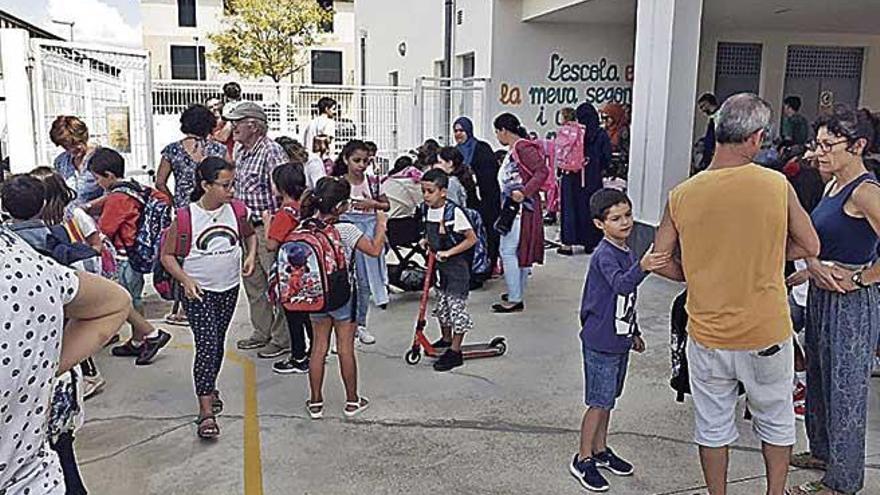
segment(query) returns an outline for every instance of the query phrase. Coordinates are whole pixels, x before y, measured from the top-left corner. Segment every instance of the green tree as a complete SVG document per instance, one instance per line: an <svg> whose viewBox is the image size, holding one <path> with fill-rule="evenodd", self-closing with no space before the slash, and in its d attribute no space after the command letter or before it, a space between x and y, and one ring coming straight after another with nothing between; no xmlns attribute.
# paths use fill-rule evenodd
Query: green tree
<svg viewBox="0 0 880 495"><path fill-rule="evenodd" d="M267 76L277 83L298 71L308 63L306 56L309 48L321 40L325 26L333 20L332 10L324 7L317 0L227 0L227 9L230 14L223 20L224 30L208 36L216 48L209 53L209 58L220 65L220 70L225 73L235 72L243 76L257 78Z"/></svg>

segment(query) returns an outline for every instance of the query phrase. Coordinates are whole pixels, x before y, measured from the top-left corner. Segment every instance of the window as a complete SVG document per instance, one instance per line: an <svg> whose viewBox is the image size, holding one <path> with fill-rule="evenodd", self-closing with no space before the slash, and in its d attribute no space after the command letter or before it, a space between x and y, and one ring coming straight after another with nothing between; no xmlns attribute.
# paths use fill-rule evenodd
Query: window
<svg viewBox="0 0 880 495"><path fill-rule="evenodd" d="M399 72L397 71L393 71L388 74L388 80L389 86L390 86L394 87L399 86Z"/></svg>
<svg viewBox="0 0 880 495"><path fill-rule="evenodd" d="M753 43L718 42L716 52L715 83L715 94L719 102L723 101L732 94L743 92L758 93L759 89L762 65L762 44Z"/></svg>
<svg viewBox="0 0 880 495"><path fill-rule="evenodd" d="M196 0L177 0L178 10L178 25L181 27L196 27Z"/></svg>
<svg viewBox="0 0 880 495"><path fill-rule="evenodd" d="M342 52L338 51L314 50L311 55L311 74L312 84L330 84L341 85L343 80L342 59Z"/></svg>
<svg viewBox="0 0 880 495"><path fill-rule="evenodd" d="M471 53L461 57L462 77L465 78L471 78L475 76L475 53Z"/></svg>
<svg viewBox="0 0 880 495"><path fill-rule="evenodd" d="M196 59L196 46L171 46L171 79L206 80L205 53L205 46L198 46L198 59ZM198 71L198 78L196 75Z"/></svg>

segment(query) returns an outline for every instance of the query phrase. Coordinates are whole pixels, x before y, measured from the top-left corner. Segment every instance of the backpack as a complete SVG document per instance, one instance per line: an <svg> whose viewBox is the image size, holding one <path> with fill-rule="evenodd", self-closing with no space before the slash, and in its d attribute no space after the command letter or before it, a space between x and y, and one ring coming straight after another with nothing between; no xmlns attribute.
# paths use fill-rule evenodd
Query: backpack
<svg viewBox="0 0 880 495"><path fill-rule="evenodd" d="M557 151L554 140L546 139L536 139L529 142L535 145L541 156L543 162L547 168L547 175L545 181L540 187L540 191L547 192L551 190L556 182L555 172L556 156ZM521 163L519 157L517 149L517 144L521 141L517 141L512 147L512 157L517 164ZM526 168L520 168L521 173ZM523 177L524 181L529 180L525 177Z"/></svg>
<svg viewBox="0 0 880 495"><path fill-rule="evenodd" d="M13 231L29 244L34 250L43 255L51 258L60 264L76 270L101 275L101 256L92 247L84 243L72 241L63 225L46 226L42 221L29 221L7 226L9 230Z"/></svg>
<svg viewBox="0 0 880 495"><path fill-rule="evenodd" d="M578 123L568 123L560 127L555 141L556 149L556 167L560 170L573 173L580 173L584 170L586 163L584 154L585 126Z"/></svg>
<svg viewBox="0 0 880 495"><path fill-rule="evenodd" d="M117 280L118 266L116 260L117 252L114 245L108 238L102 236L102 249L100 253L100 260L101 264L100 271L101 276L110 280ZM70 241L75 243L88 244L85 236L77 224L75 220L71 217L62 224Z"/></svg>
<svg viewBox="0 0 880 495"><path fill-rule="evenodd" d="M352 290L348 262L340 234L334 225L323 222L315 218L310 218L303 221L288 237L278 250L276 260L270 274L269 287L270 300L283 306L285 310L293 312L329 312L341 308L350 299Z"/></svg>
<svg viewBox="0 0 880 495"><path fill-rule="evenodd" d="M142 186L136 182L132 181L114 186L111 191L125 194L137 200L141 204L141 209L137 224L137 230L133 246L126 248L130 267L140 273L151 273L158 262L159 249L162 233L171 225L172 202L169 196L157 190L148 187Z"/></svg>
<svg viewBox="0 0 880 495"><path fill-rule="evenodd" d="M480 214L475 210L463 207L451 201L447 200L444 207L444 215L443 219L445 224L452 225L454 222L455 208L460 208L465 214L472 228L477 236L477 243L464 255L468 256L471 266L471 273L477 275L483 275L489 272L492 268L488 256L488 244L486 230ZM447 248L450 248L464 241L465 236L451 229L446 232L451 242ZM427 205L422 202L421 211L422 220L427 218Z"/></svg>
<svg viewBox="0 0 880 495"><path fill-rule="evenodd" d="M687 291L685 290L674 299L671 312L670 345L671 367L670 387L676 392L676 402L683 402L685 395L691 393L689 381L689 371L686 350L688 335L687 329L688 317L686 309Z"/></svg>
<svg viewBox="0 0 880 495"><path fill-rule="evenodd" d="M192 219L190 205L176 210L177 228L177 237L174 251L179 263L183 266L183 261L189 254L192 242ZM163 300L177 300L182 293L180 283L174 279L161 262L156 262L153 271L153 286ZM239 200L232 200L230 204L235 214L239 238L243 241L244 237L244 227L247 221L248 211L246 205ZM169 225L162 233L159 244L159 253L163 252L168 240Z"/></svg>

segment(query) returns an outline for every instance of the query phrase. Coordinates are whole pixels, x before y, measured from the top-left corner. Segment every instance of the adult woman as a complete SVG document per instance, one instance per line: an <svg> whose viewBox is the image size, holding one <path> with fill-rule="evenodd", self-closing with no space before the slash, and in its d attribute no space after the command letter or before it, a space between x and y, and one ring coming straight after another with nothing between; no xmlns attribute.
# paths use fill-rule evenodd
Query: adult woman
<svg viewBox="0 0 880 495"><path fill-rule="evenodd" d="M495 118L494 124L495 132L499 142L510 149L507 162L499 168L498 179L503 201L517 207L519 211L511 226L510 231L500 237L499 251L504 269L504 277L508 290L507 297L502 296L503 302L494 304L492 310L498 313L509 313L522 311L524 307L524 293L531 266L535 263L543 263L544 251L543 225L539 192L541 185L545 182L548 172L538 145L527 138L527 132L521 125L517 117L509 113L504 113Z"/></svg>
<svg viewBox="0 0 880 495"><path fill-rule="evenodd" d="M457 144L457 148L463 155L465 164L469 166L474 173L481 202L478 209L484 224L487 228L487 244L489 260L492 267L496 266L499 255L499 234L492 226L499 217L501 204L501 192L497 178L499 165L489 144L474 137L472 121L466 117L460 117L455 121L453 126L454 138Z"/></svg>
<svg viewBox="0 0 880 495"><path fill-rule="evenodd" d="M611 160L611 142L608 135L600 126L599 114L591 103L584 103L576 108L576 121L585 126L584 153L587 163L583 173L575 173L563 174L561 181L561 239L563 246L557 249L560 254L569 255L573 254L573 245L582 245L587 253L591 253L602 238L602 234L594 225L589 209L589 201L592 194L603 187L603 175Z"/></svg>
<svg viewBox="0 0 880 495"><path fill-rule="evenodd" d="M98 147L89 143L89 132L85 123L77 117L63 115L56 118L52 125L50 132L51 141L65 150L54 159L54 167L64 179L68 186L77 193L77 197L71 204L70 208L81 207L87 211L98 205L98 199L103 196L103 192L93 176L88 170L88 160Z"/></svg>
<svg viewBox="0 0 880 495"><path fill-rule="evenodd" d="M224 105L223 101L219 98L211 98L206 102L206 106L212 111L216 119L216 123L211 133L211 138L218 143L226 144L231 141L232 129L231 123L226 121L222 118L222 113ZM232 162L232 149L227 145L226 161Z"/></svg>
<svg viewBox="0 0 880 495"><path fill-rule="evenodd" d="M628 109L624 105L617 103L608 103L602 107L602 112L604 120L605 130L609 137L611 143L612 157L612 169L609 174L616 178L623 179L627 179L628 168L630 137L629 122L630 118Z"/></svg>
<svg viewBox="0 0 880 495"><path fill-rule="evenodd" d="M858 121L854 112L845 106L837 106L831 114L820 117L816 124L817 159L820 172L833 176L824 196L811 215L821 242L820 258L808 259L808 276L811 281L807 305L806 341L807 367L807 406L806 423L811 452L793 456L792 465L822 469L826 471L821 481L808 483L796 488L792 493L828 495L857 492L863 488L868 394L872 360L880 328L880 262L876 262L880 222L880 186L873 175L867 172L862 157L868 144L869 129Z"/></svg>
<svg viewBox="0 0 880 495"><path fill-rule="evenodd" d="M161 152L162 158L158 168L156 183L157 189L173 197L174 207L179 208L187 206L190 202L190 197L195 187L195 173L199 163L205 158L210 156L225 158L226 154L226 149L224 145L209 138L215 128L217 121L215 114L205 106L196 104L190 106L181 114L180 121L183 138L168 145ZM168 186L168 179L173 173L175 185L173 195Z"/></svg>

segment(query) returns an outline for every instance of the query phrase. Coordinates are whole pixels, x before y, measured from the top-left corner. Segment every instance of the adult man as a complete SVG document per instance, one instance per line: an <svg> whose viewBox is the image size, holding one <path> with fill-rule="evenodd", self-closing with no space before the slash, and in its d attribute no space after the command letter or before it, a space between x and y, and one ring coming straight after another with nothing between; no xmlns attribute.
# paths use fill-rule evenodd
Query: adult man
<svg viewBox="0 0 880 495"><path fill-rule="evenodd" d="M257 355L261 358L275 358L289 351L289 335L286 328L284 313L270 303L267 296L268 286L268 275L275 255L266 249L265 223L268 216L276 210L276 202L271 187L271 172L277 166L287 162L288 158L283 148L267 136L268 127L266 114L260 106L253 102L243 101L228 112L224 111L224 119L232 123L234 139L236 143L233 156L236 167L235 195L247 205L250 209L258 240L257 263L253 274L243 280L250 308L250 315L254 330L251 336L237 342L238 348L243 350L263 348Z"/></svg>
<svg viewBox="0 0 880 495"><path fill-rule="evenodd" d="M815 256L819 251L819 240L809 218L783 175L752 163L752 157L757 153L771 121L770 105L751 93L729 97L716 115L716 152L709 168L673 189L655 240L656 252L680 252L682 257L656 273L688 284L689 337L687 351L696 422L695 435L710 495L725 495L729 445L738 438L734 421L738 382L743 382L753 418L753 429L762 442L770 495L784 494L790 450L795 441L795 420L792 405L793 360L792 329L783 272L785 260Z"/></svg>
<svg viewBox="0 0 880 495"><path fill-rule="evenodd" d="M337 112L337 102L333 99L329 97L322 97L317 101L318 114L307 126L303 133L303 145L306 149L314 151L314 140L317 136L322 135L327 137L327 144L331 145L336 136L336 126L335 119Z"/></svg>
<svg viewBox="0 0 880 495"><path fill-rule="evenodd" d="M714 94L710 93L705 93L698 98L698 109L708 117L707 129L703 138L703 154L697 171L705 170L711 162L715 151L715 114L719 107L718 102Z"/></svg>
<svg viewBox="0 0 880 495"><path fill-rule="evenodd" d="M797 96L788 96L783 101L783 116L781 131L782 144L786 146L801 145L806 144L810 136L809 123L807 119L799 113L802 103L801 98Z"/></svg>

